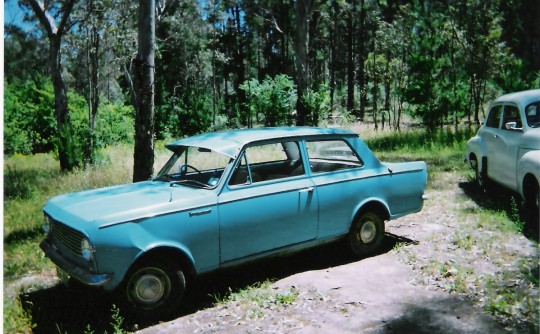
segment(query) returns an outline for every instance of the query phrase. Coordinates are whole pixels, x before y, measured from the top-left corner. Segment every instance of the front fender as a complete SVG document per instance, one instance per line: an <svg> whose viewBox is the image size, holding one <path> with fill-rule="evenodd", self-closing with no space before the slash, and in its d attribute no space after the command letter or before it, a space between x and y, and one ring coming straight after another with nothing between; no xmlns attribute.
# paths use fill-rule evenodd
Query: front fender
<svg viewBox="0 0 540 334"><path fill-rule="evenodd" d="M99 242L95 246L95 250L96 261L100 272L110 272L114 273L113 278L104 286L104 290L111 291L120 285L130 268L142 257L152 251L159 249L164 249L173 250L185 257L194 266L194 258L187 246L177 241L170 238L163 238L157 237L140 223L130 222L102 229Z"/></svg>
<svg viewBox="0 0 540 334"><path fill-rule="evenodd" d="M518 162L517 169L517 187L519 194L523 197L523 182L526 175L533 175L537 181L540 181L540 150L528 150L522 155L520 154L521 156Z"/></svg>
<svg viewBox="0 0 540 334"><path fill-rule="evenodd" d="M466 148L466 152L464 158L465 161L468 162L472 169L471 161L471 157L474 155L476 158L480 172L484 168L483 163L483 159L481 158L487 157L487 148L481 137L477 136L473 136L467 143Z"/></svg>

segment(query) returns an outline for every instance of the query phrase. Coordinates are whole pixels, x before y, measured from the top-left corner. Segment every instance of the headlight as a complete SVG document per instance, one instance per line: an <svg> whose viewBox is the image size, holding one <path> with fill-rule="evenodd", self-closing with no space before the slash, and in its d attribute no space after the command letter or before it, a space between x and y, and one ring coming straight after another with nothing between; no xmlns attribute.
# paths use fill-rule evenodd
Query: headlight
<svg viewBox="0 0 540 334"><path fill-rule="evenodd" d="M47 215L45 213L44 217L43 226L42 225L43 230L47 235L51 232L52 228L52 224L51 221Z"/></svg>
<svg viewBox="0 0 540 334"><path fill-rule="evenodd" d="M84 259L88 261L90 261L92 258L93 252L93 248L88 239L84 238L81 241L81 254Z"/></svg>

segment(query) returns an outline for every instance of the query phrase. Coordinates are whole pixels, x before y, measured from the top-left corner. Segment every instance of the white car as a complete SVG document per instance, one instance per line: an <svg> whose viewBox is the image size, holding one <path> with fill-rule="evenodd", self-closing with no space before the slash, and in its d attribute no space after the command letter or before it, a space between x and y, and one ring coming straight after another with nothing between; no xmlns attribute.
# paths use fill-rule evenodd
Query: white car
<svg viewBox="0 0 540 334"><path fill-rule="evenodd" d="M465 160L469 162L471 168L475 171L476 179L481 187L485 187L487 181L493 181L520 194L528 207L538 210L540 193L539 189L540 171L540 89L536 89L504 95L494 100L490 105L486 120L482 125L477 134L467 142Z"/></svg>

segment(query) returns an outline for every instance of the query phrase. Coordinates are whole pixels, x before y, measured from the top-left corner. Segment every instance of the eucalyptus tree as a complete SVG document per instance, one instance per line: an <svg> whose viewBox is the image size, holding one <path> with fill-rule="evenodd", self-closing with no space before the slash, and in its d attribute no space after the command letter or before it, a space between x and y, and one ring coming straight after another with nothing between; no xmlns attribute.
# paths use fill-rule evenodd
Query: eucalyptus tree
<svg viewBox="0 0 540 334"><path fill-rule="evenodd" d="M296 31L294 43L295 54L297 94L297 102L296 106L297 118L296 125L307 125L307 115L308 111L304 103L303 99L307 92L309 85L308 50L310 35L309 26L309 22L313 14L315 0L297 0L295 6L295 17Z"/></svg>
<svg viewBox="0 0 540 334"><path fill-rule="evenodd" d="M139 7L138 36L138 52L135 61L135 68L137 103L135 122L134 173L133 171L133 182L148 180L153 175L154 153L154 94L155 48L155 31L156 13L155 0L139 0Z"/></svg>
<svg viewBox="0 0 540 334"><path fill-rule="evenodd" d="M68 40L69 46L73 48L73 56L70 60L72 71L76 84L75 89L79 90L81 94L85 96L88 108L88 128L84 153L85 162L94 163L95 140L96 120L103 90L106 90L106 97L111 98L110 90L111 80L115 83L118 72L114 59L116 57L113 53L114 48L112 44L114 41L111 37L111 32L115 29L116 21L112 18L117 0L85 0L78 9L73 13L73 17L79 22Z"/></svg>
<svg viewBox="0 0 540 334"><path fill-rule="evenodd" d="M70 115L67 98L67 90L62 73L62 57L61 50L63 37L71 30L73 22L69 19L76 2L75 0L55 1L42 2L37 0L25 0L20 3L30 7L45 33L49 41L49 69L54 89L55 101L55 112L58 135L58 154L61 171L69 171L79 164L76 158L75 149L72 136L72 129L70 121Z"/></svg>

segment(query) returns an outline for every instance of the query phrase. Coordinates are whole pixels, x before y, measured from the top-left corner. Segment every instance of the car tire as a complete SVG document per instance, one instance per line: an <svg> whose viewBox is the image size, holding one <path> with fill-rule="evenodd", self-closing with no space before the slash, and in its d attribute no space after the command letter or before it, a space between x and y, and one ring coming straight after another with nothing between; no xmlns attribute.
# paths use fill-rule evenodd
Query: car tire
<svg viewBox="0 0 540 334"><path fill-rule="evenodd" d="M476 158L472 159L471 160L471 167L473 168L475 175L475 180L479 188L483 190L487 188L488 181L487 178L487 174L486 169L487 159L483 159L483 166L481 170L480 170L478 162Z"/></svg>
<svg viewBox="0 0 540 334"><path fill-rule="evenodd" d="M149 320L162 320L175 312L180 305L186 286L186 279L184 273L179 265L172 261L165 259L154 259L147 260L137 265L128 273L123 289L124 297L130 312Z"/></svg>
<svg viewBox="0 0 540 334"><path fill-rule="evenodd" d="M525 203L525 207L529 209L533 212L537 212L540 206L540 188L537 180L532 176L525 185L523 190Z"/></svg>
<svg viewBox="0 0 540 334"><path fill-rule="evenodd" d="M347 243L349 248L355 256L361 257L373 254L375 252L380 248L384 237L384 221L379 214L373 211L369 211L360 214L354 221L347 236Z"/></svg>

